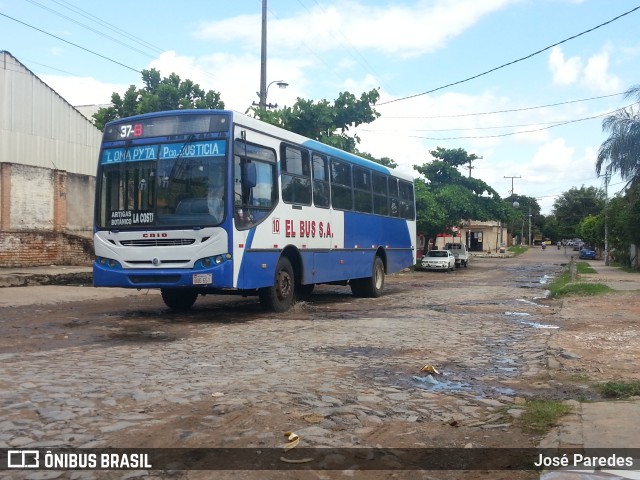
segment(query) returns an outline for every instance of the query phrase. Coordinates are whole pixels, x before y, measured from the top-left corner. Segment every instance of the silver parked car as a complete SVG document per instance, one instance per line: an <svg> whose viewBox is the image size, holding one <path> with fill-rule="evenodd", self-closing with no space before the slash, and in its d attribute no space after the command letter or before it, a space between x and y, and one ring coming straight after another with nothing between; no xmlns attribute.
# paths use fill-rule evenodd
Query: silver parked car
<svg viewBox="0 0 640 480"><path fill-rule="evenodd" d="M455 270L455 258L450 250L431 250L422 258L421 265L423 269L432 270Z"/></svg>

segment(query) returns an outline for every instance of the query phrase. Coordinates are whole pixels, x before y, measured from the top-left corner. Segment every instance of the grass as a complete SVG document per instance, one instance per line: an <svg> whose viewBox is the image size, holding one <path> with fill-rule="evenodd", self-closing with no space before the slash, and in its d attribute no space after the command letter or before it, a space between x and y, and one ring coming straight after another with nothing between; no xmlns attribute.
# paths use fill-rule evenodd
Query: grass
<svg viewBox="0 0 640 480"><path fill-rule="evenodd" d="M628 398L632 396L640 396L640 380L634 380L632 381L610 381L597 385L596 387L603 396L611 398Z"/></svg>
<svg viewBox="0 0 640 480"><path fill-rule="evenodd" d="M525 411L519 420L521 426L524 430L532 433L543 434L547 432L557 424L558 419L571 411L571 407L558 400L533 399L526 402L525 406Z"/></svg>
<svg viewBox="0 0 640 480"><path fill-rule="evenodd" d="M606 285L598 283L591 283L575 281L571 280L570 266L558 276L548 286L551 298L558 298L570 296L591 296L609 293L615 291ZM576 265L578 274L585 273L593 273L585 262L578 262Z"/></svg>
<svg viewBox="0 0 640 480"><path fill-rule="evenodd" d="M576 265L578 274L590 274L597 273L596 270L591 267L589 263L585 262L577 262Z"/></svg>
<svg viewBox="0 0 640 480"><path fill-rule="evenodd" d="M515 254L515 255L519 255L527 251L529 249L525 246L515 245L517 246L512 246L508 248L508 251Z"/></svg>

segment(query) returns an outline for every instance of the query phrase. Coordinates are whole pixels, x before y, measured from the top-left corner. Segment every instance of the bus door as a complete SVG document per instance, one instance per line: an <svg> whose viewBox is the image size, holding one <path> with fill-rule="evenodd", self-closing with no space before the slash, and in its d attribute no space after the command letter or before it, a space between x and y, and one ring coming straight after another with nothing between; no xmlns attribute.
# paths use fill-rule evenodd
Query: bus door
<svg viewBox="0 0 640 480"><path fill-rule="evenodd" d="M273 254L266 253L267 248L273 248L269 217L278 201L276 158L275 149L265 146L267 137L257 135L237 125L235 129L233 152L233 172L230 201L232 205L233 221L234 284L239 288L255 288L272 284L271 272L260 267L266 262L273 263L270 258ZM248 273L241 279L241 271ZM246 255L248 251L261 253L253 253Z"/></svg>

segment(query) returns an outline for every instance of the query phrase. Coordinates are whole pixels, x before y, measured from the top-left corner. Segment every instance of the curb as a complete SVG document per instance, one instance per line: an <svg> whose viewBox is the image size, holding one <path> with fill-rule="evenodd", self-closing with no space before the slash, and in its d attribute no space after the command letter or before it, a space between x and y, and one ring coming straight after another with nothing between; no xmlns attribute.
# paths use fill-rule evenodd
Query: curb
<svg viewBox="0 0 640 480"><path fill-rule="evenodd" d="M0 288L7 287L33 286L46 285L93 285L92 272L57 273L53 274L41 273L21 273L17 272L15 273L7 274L0 276Z"/></svg>

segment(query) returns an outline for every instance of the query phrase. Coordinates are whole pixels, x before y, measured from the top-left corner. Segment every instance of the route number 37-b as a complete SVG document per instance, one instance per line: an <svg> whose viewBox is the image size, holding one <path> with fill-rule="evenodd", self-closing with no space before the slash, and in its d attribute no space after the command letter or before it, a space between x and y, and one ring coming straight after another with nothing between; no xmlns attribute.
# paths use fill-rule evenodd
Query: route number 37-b
<svg viewBox="0 0 640 480"><path fill-rule="evenodd" d="M143 124L135 124L133 125L129 124L126 125L122 125L118 128L120 128L120 138L138 137L142 136L143 132Z"/></svg>

